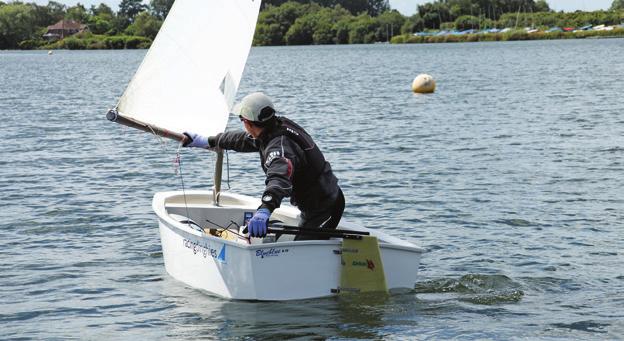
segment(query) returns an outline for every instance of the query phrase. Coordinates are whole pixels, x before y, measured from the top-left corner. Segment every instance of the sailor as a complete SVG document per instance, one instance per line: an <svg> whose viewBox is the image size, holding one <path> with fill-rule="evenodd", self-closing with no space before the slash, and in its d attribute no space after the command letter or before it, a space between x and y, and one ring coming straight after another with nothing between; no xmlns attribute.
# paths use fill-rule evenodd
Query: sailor
<svg viewBox="0 0 624 341"><path fill-rule="evenodd" d="M335 229L341 219L345 205L344 197L329 163L308 133L296 123L285 117L276 115L275 107L269 97L260 92L248 94L234 109L234 113L238 115L244 126L244 131L229 131L213 136L207 137L191 132L185 132L186 137L182 146L214 149L233 150L239 152L259 152L262 168L266 176L264 191L261 198L261 204L248 223L248 229L251 237L264 237L267 232L269 218L274 210L279 207L283 198L290 197L290 202L302 212L299 227ZM317 239L309 236L299 235L295 240Z"/></svg>

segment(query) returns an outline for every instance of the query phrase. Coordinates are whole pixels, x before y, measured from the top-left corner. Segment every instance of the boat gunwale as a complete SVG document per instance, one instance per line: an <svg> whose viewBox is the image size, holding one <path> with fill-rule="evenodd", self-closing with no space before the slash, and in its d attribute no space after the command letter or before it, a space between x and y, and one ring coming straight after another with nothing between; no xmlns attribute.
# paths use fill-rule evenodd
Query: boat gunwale
<svg viewBox="0 0 624 341"><path fill-rule="evenodd" d="M302 246L313 245L333 245L340 246L342 243L342 239L319 240L293 241L279 242L256 244L244 244L220 238L195 229L191 228L186 224L181 223L170 216L167 211L168 206L165 199L174 195L181 195L179 191L169 191L165 192L157 192L153 198L152 207L158 218L169 227L174 227L182 232L192 235L196 237L233 246L242 249L253 250L264 249L274 247ZM393 249L412 252L421 254L426 252L426 250L415 245L411 246L394 244L379 240L379 248ZM385 234L384 232L371 229L357 225L364 231L370 232L373 237L376 233ZM204 196L208 195L208 191L189 191L188 195L200 195ZM233 199L241 200L247 197L232 193L226 193ZM227 208L247 208L247 206L239 205L228 205ZM195 203L191 206L196 207L208 204L198 204ZM296 208L288 206L284 209L291 210ZM400 239L403 241L411 244L411 242ZM340 232L340 229L335 230Z"/></svg>

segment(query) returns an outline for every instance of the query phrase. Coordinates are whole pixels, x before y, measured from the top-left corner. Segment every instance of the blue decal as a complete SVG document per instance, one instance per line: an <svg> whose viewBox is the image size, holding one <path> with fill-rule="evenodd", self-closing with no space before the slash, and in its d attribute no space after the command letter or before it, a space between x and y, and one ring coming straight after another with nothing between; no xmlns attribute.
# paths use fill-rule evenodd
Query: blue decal
<svg viewBox="0 0 624 341"><path fill-rule="evenodd" d="M224 244L217 258L218 261L225 263L226 259L226 245Z"/></svg>
<svg viewBox="0 0 624 341"><path fill-rule="evenodd" d="M284 253L288 253L289 250L285 248L271 248L269 249L261 249L256 251L256 257L264 258L267 257L276 257Z"/></svg>

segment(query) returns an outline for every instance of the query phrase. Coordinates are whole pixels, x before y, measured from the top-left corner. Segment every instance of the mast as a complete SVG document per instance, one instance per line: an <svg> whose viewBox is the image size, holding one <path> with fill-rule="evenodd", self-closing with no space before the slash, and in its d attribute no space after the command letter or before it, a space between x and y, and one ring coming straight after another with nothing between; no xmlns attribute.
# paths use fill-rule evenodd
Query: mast
<svg viewBox="0 0 624 341"><path fill-rule="evenodd" d="M213 202L215 206L219 206L219 197L221 190L222 171L223 159L223 151L219 149L217 152L217 157L215 165L214 179L213 198Z"/></svg>

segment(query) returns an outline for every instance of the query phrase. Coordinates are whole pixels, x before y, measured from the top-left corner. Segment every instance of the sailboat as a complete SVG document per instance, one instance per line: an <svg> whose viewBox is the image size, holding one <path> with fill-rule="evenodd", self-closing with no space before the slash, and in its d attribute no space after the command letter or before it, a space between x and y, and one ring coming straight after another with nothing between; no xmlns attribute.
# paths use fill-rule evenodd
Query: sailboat
<svg viewBox="0 0 624 341"><path fill-rule="evenodd" d="M389 291L413 288L423 250L412 243L389 235L379 230L367 228L342 220L335 231L304 231L297 227L301 213L294 207L284 205L273 212L270 233L264 238L249 238L245 233L245 224L260 204L259 199L221 190L222 151L217 151L214 184L212 190L172 191L155 193L151 206L157 216L165 268L172 277L190 286L229 299L256 300L289 300L315 298L360 291ZM166 138L182 141L184 131L190 129L206 136L224 132L250 50L261 0L176 0L151 47L115 108L106 113L108 120ZM304 233L320 235L320 240L295 241L293 236ZM363 246L371 241L371 247Z"/></svg>

